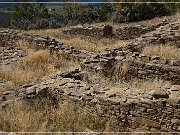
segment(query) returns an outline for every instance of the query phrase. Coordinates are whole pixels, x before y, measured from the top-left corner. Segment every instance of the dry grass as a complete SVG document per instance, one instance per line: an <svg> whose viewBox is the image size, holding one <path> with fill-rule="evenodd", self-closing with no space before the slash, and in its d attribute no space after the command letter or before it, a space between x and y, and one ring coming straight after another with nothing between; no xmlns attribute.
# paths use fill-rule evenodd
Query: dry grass
<svg viewBox="0 0 180 135"><path fill-rule="evenodd" d="M0 84L0 94L2 92L9 91L13 89L15 85L11 82L10 81L6 81L8 82L4 82L3 84Z"/></svg>
<svg viewBox="0 0 180 135"><path fill-rule="evenodd" d="M170 82L158 79L154 79L153 81L153 79L145 80L133 79L132 81L126 82L122 82L118 83L112 87L105 93L109 96L114 96L116 93L121 92L128 89L131 91L137 91L146 92L148 93L153 90L157 90L161 89L170 88L172 84Z"/></svg>
<svg viewBox="0 0 180 135"><path fill-rule="evenodd" d="M51 63L50 62L50 54L45 50L40 50L38 51L29 53L25 59L21 62L20 62L13 66L7 66L3 67L0 73L1 78L5 79L6 80L12 81L19 84L24 84L29 83L33 80L38 79L45 75L54 71L54 70Z"/></svg>
<svg viewBox="0 0 180 135"><path fill-rule="evenodd" d="M29 43L27 41L23 40L18 40L16 43L16 47L19 49L23 50L27 50L29 47Z"/></svg>
<svg viewBox="0 0 180 135"><path fill-rule="evenodd" d="M127 75L130 68L130 66L131 62L129 61L123 63L122 62L118 62L115 67L115 70L111 78L113 78L111 79L115 82L122 79Z"/></svg>
<svg viewBox="0 0 180 135"><path fill-rule="evenodd" d="M78 66L78 62L73 59L69 59L68 62L65 56L60 54L58 58L57 55L51 56L48 50L39 50L34 52L29 52L29 53L25 59L16 64L12 66L4 66L0 72L0 77L6 80L8 80L18 84L26 84L31 82L34 80L42 78L42 77L47 75L58 70L64 72L62 71L66 71L72 67L74 68Z"/></svg>
<svg viewBox="0 0 180 135"><path fill-rule="evenodd" d="M98 39L100 40L92 38L86 39L85 37L85 39L78 37L76 37L74 38L69 39L71 40L61 39L61 43L62 42L67 45L72 46L78 49L83 50L89 51L92 52L99 52L103 51L107 48L114 48L123 47L129 42L121 40L115 40L117 41L110 39Z"/></svg>
<svg viewBox="0 0 180 135"><path fill-rule="evenodd" d="M152 46L147 46L143 49L142 53L148 56L157 55L155 56L160 56L160 57L165 59L170 58L180 59L180 51L176 46L170 45L150 45Z"/></svg>
<svg viewBox="0 0 180 135"><path fill-rule="evenodd" d="M124 79L128 73L130 66L131 62L129 61L125 62L117 62L114 66L114 67L109 68L105 69L101 69L101 71L100 72L96 72L95 74L93 73L89 73L85 78L84 76L84 81L85 81L92 85L93 86L98 85L96 84L100 84L100 87L108 87L113 85L117 82Z"/></svg>
<svg viewBox="0 0 180 135"><path fill-rule="evenodd" d="M83 108L79 106L70 102L65 102L57 108L52 107L52 105L48 103L47 99L35 102L29 104L25 103L17 103L13 104L5 109L0 115L0 131L17 132L81 132L87 129L100 132L123 131L126 129L125 125L119 122L117 118L113 117L110 118L98 116L96 112L87 108ZM170 84L161 80L151 80L145 81L135 80L128 83L122 83L119 85L121 88L130 88L135 89L135 88L148 90L153 90L162 87L169 87ZM117 93L119 89L118 86L111 89L111 91L107 92L111 95Z"/></svg>
<svg viewBox="0 0 180 135"><path fill-rule="evenodd" d="M167 88L171 86L171 83L170 82L159 79L151 79L147 80L135 80L126 84L125 84L126 85L124 86L129 85L128 87L131 88L136 88L142 90L150 91L153 90L157 90L161 88ZM123 83L122 86L123 87L124 84Z"/></svg>
<svg viewBox="0 0 180 135"><path fill-rule="evenodd" d="M95 37L79 36L65 35L63 34L61 29L48 29L46 30L34 30L28 31L28 34L41 35L45 36L43 35L49 36L55 38L56 38L56 40L70 46L72 46L78 49L83 50L94 52L100 52L106 49L107 48L116 48L125 46L125 45L131 41L132 40L119 40L115 39L103 38L100 39Z"/></svg>
<svg viewBox="0 0 180 135"><path fill-rule="evenodd" d="M103 131L105 124L106 120L105 118L101 118L87 108L81 108L76 105L69 102L65 102L61 104L59 108L53 108L48 105L45 101L41 101L40 103L34 103L33 106L23 103L16 103L7 108L6 109L3 115L4 116L0 115L0 129L1 131L16 132L78 132L86 130L84 129L89 129L95 131Z"/></svg>

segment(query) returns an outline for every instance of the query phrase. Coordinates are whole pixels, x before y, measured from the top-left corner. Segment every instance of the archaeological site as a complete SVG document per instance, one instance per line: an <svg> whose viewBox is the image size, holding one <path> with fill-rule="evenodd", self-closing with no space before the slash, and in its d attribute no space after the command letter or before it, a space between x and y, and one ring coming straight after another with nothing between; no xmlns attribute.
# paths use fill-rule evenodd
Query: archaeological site
<svg viewBox="0 0 180 135"><path fill-rule="evenodd" d="M37 29L19 29L12 27L5 28L5 27L0 28L0 131L3 135L10 134L17 135L18 132L23 134L27 132L35 134L55 132L61 132L65 134L110 134L114 133L145 134L171 134L178 135L180 132L180 14L176 13L175 15L158 17L152 19L135 22L124 22L120 23L110 22L93 23L89 24L68 25L59 28Z"/></svg>

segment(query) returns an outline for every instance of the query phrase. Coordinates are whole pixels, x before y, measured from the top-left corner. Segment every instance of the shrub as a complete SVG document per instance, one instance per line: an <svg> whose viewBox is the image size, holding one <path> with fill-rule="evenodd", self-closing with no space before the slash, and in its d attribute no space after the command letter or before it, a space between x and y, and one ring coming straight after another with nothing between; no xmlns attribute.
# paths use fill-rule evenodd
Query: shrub
<svg viewBox="0 0 180 135"><path fill-rule="evenodd" d="M162 3L157 3L162 1L161 0L157 0L156 3L151 3L147 1L147 3L115 3L113 4L116 10L115 15L112 19L116 22L133 21L139 21L149 19L151 19L158 16L170 15L175 13L178 9L178 4L174 3L168 4ZM138 2L138 0L131 0L134 2ZM123 1L126 2L126 0ZM167 0L166 0L167 2L169 1ZM118 0L114 0L116 1ZM155 2L154 0L153 2Z"/></svg>
<svg viewBox="0 0 180 135"><path fill-rule="evenodd" d="M18 5L15 5L14 7L14 11L12 15L11 24L12 27L23 29L34 28L32 27L39 28L46 28L48 25L48 23L41 20L46 19L47 22L47 20L50 16L49 17L48 11L43 4L36 4L26 3L22 3ZM40 25L34 26L36 23ZM24 0L21 1L24 2Z"/></svg>

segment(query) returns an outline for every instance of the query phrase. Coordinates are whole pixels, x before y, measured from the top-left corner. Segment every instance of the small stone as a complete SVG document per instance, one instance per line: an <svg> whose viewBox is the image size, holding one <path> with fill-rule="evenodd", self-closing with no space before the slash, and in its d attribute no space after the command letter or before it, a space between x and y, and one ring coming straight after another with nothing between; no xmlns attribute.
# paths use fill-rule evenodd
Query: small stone
<svg viewBox="0 0 180 135"><path fill-rule="evenodd" d="M43 86L45 85L41 86L37 89L36 88L36 92L38 95L45 96L48 94L49 87L47 86Z"/></svg>
<svg viewBox="0 0 180 135"><path fill-rule="evenodd" d="M146 56L142 57L141 56L141 60L145 62L148 62L150 59L150 57Z"/></svg>
<svg viewBox="0 0 180 135"><path fill-rule="evenodd" d="M124 58L124 56L117 56L116 55L115 60L120 61L122 61Z"/></svg>
<svg viewBox="0 0 180 135"><path fill-rule="evenodd" d="M18 135L15 133L11 132L9 133L7 134L9 135Z"/></svg>
<svg viewBox="0 0 180 135"><path fill-rule="evenodd" d="M151 94L154 98L158 99L159 98L169 98L169 95L167 91L163 90L154 90L150 92L150 96Z"/></svg>
<svg viewBox="0 0 180 135"><path fill-rule="evenodd" d="M178 119L171 119L171 122L174 124L180 124L180 120Z"/></svg>
<svg viewBox="0 0 180 135"><path fill-rule="evenodd" d="M169 98L167 101L170 105L177 104L179 104L180 102L180 95L176 94L171 94L170 93Z"/></svg>
<svg viewBox="0 0 180 135"><path fill-rule="evenodd" d="M180 91L180 85L172 85L170 89L172 91Z"/></svg>
<svg viewBox="0 0 180 135"><path fill-rule="evenodd" d="M152 57L151 55L151 60L160 60L160 57L158 56L153 55Z"/></svg>
<svg viewBox="0 0 180 135"><path fill-rule="evenodd" d="M168 64L172 66L180 66L180 60L168 60L167 63Z"/></svg>
<svg viewBox="0 0 180 135"><path fill-rule="evenodd" d="M11 93L11 91L6 91L1 94L3 95L10 95Z"/></svg>
<svg viewBox="0 0 180 135"><path fill-rule="evenodd" d="M34 86L27 88L26 93L28 95L35 95L36 93L36 87Z"/></svg>

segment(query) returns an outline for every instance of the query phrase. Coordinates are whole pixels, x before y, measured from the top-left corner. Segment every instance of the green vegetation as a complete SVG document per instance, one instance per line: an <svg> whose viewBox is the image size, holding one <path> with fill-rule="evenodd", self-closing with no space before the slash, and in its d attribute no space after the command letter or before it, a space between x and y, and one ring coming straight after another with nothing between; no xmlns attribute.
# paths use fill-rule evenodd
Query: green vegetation
<svg viewBox="0 0 180 135"><path fill-rule="evenodd" d="M0 11L0 27L5 27L9 26L11 18L11 12L10 11L8 12L4 11Z"/></svg>
<svg viewBox="0 0 180 135"><path fill-rule="evenodd" d="M130 22L145 20L160 16L170 15L174 14L179 10L180 4L176 3L150 3L147 0L147 3L138 3L136 2L140 2L140 0L131 0L136 3L110 3L94 5L92 4L76 4L78 3L72 4L65 4L64 9L64 18L66 19L65 23L69 24L90 23L95 22L112 21L117 22L121 22L132 21ZM128 2L130 1L124 0L123 0L124 2ZM161 2L161 0L157 0L156 2ZM165 0L168 2L172 2L173 1ZM113 0L114 2L119 1L117 0ZM154 2L156 1L152 0L150 1ZM174 2L178 1L174 0ZM119 0L120 1L122 2L122 0Z"/></svg>
<svg viewBox="0 0 180 135"><path fill-rule="evenodd" d="M178 11L179 5L180 4L175 3L148 3L149 0L145 0L148 2L146 3L113 3L113 7L114 6L116 11L113 18L113 21L117 22L132 21L139 21L149 19L151 19L155 17L160 16L171 15ZM173 2L168 0L167 0L163 0L163 2ZM134 2L138 2L141 0L131 0ZM161 2L161 0L157 0L155 1L157 2ZM125 2L128 0L122 0ZM153 2L155 2L154 0L150 0ZM174 0L174 2L176 1L178 0ZM116 1L118 0L113 0Z"/></svg>
<svg viewBox="0 0 180 135"><path fill-rule="evenodd" d="M49 24L48 18L50 17L48 11L43 4L34 4L26 3L22 3L18 5L15 5L14 7L14 11L12 15L11 25L17 28L27 29L28 28L46 28Z"/></svg>
<svg viewBox="0 0 180 135"><path fill-rule="evenodd" d="M110 3L90 4L68 3L62 5L56 4L45 4L47 5L39 4L28 4L22 3L14 6L14 11L12 16L11 25L16 28L25 29L29 29L54 28L57 26L68 25L74 25L79 24L99 22L110 21L117 22L117 23L129 21L131 22L144 20L151 19L155 17L175 14L180 8L180 4L176 3L150 3L147 0L147 3L137 3L141 0L131 0L136 3ZM156 0L156 2L162 2L162 0ZM173 1L164 0L168 2L172 2ZM111 0L115 2L119 0ZM125 2L128 0L120 0ZM153 2L155 0L149 0ZM174 0L175 2L179 0Z"/></svg>

